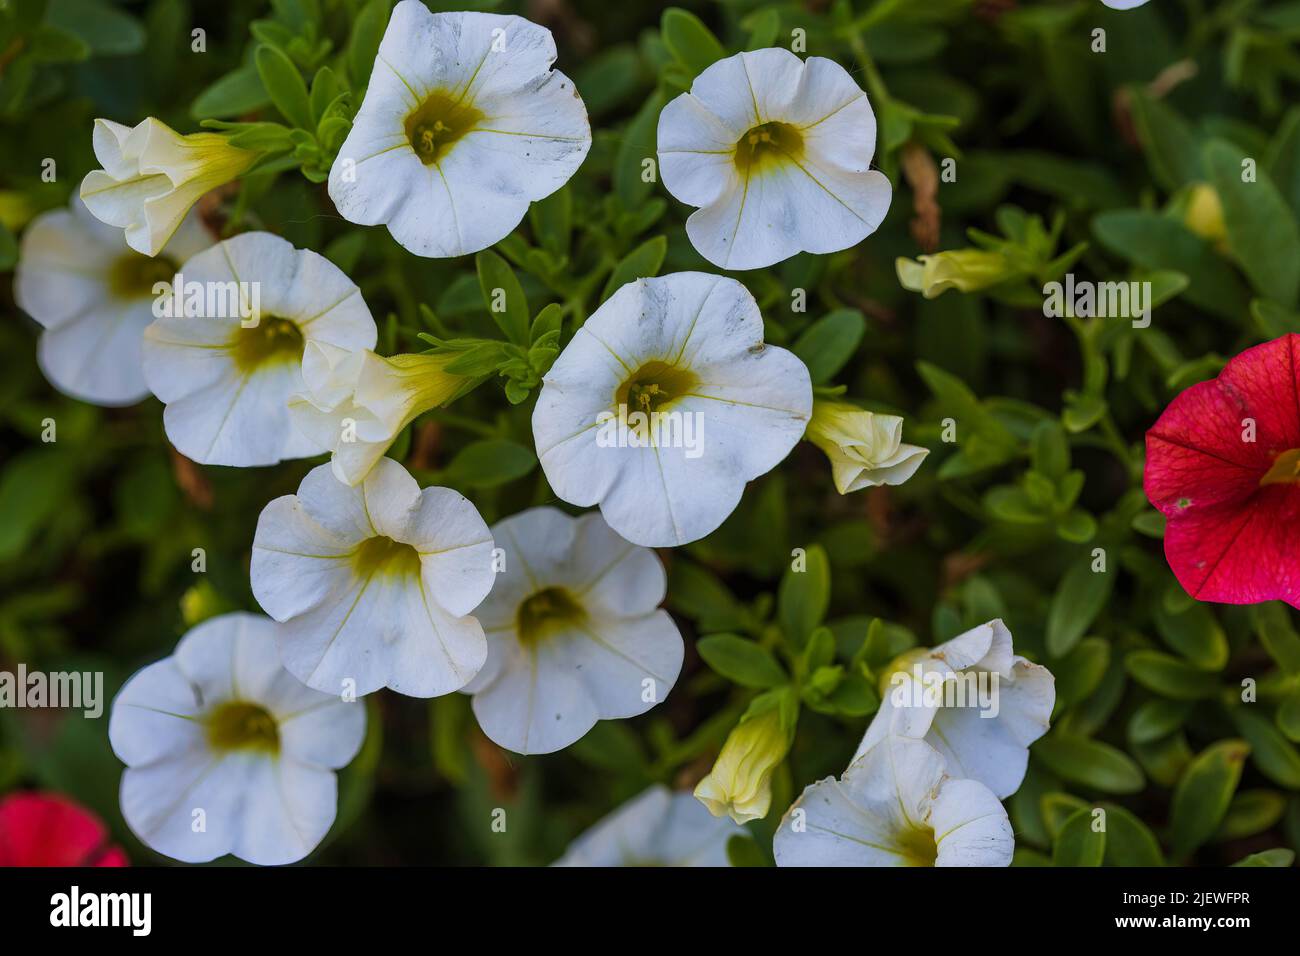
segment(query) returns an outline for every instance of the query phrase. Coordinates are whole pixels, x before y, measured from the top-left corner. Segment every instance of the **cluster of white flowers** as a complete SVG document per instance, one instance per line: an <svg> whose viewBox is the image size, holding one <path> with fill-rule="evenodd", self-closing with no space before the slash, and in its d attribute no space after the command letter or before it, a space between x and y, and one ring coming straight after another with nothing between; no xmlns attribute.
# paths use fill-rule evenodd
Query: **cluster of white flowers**
<svg viewBox="0 0 1300 956"><path fill-rule="evenodd" d="M523 755L569 747L600 721L641 715L667 697L683 667L683 637L664 609L666 573L653 548L686 544L712 533L737 507L746 484L777 466L805 436L829 453L840 493L908 479L926 452L901 442L901 419L814 399L808 368L792 352L763 343L763 319L753 295L736 279L689 271L624 284L578 329L545 376L531 421L539 461L557 497L598 511L575 517L545 506L506 518L490 529L471 502L450 488L424 487L385 451L416 417L459 396L473 382L448 372L445 354L377 356L377 327L356 283L326 258L263 231L214 242L192 209L201 196L254 168L259 156L212 132L181 136L151 117L133 128L98 120L93 143L102 168L87 176L71 209L40 216L24 234L16 297L43 326L40 363L58 389L102 405L160 398L169 441L196 463L250 467L327 453L332 457L261 512L252 546L251 590L269 617L240 614L211 619L182 638L173 656L139 671L115 700L110 739L123 763L122 811L135 832L156 851L191 862L231 853L257 863L290 863L315 849L335 818L335 770L352 759L365 733L364 695L386 688L421 698L463 691L488 738ZM510 234L532 203L564 186L592 145L585 107L570 79L551 69L557 53L550 31L515 16L432 12L415 0L394 8L361 105L329 174L329 196L348 221L385 226L403 247L421 256L452 257L484 249ZM832 61L771 48L721 59L659 116L658 155L667 191L694 207L686 232L700 254L722 269L763 268L802 252L827 253L855 245L881 224L892 187L871 165L877 131L870 103L848 73ZM779 862L873 862L875 850L854 856L852 829L867 819L910 860L1004 863L1011 837L999 803L1051 709L1050 677L1010 654L1009 637L996 623L933 651L928 666L994 670L1020 689L1024 712L984 726L944 712L901 720L884 708L843 780L813 785L793 812L807 810L809 837L783 826L776 847ZM767 778L739 798L727 780L761 750L772 715L743 724L743 737L692 797L653 787L579 840L561 863L726 863L726 841L744 830L704 808L752 819L768 812ZM604 440L611 421L626 427L616 442Z"/></svg>
<svg viewBox="0 0 1300 956"><path fill-rule="evenodd" d="M1013 832L1001 800L1018 790L1026 772L1029 745L1047 731L1055 699L1053 675L1046 669L1012 653L1012 637L1001 620L990 621L934 648L909 652L893 663L882 683L882 703L846 772L810 785L782 819L773 847L779 866L1008 866L1014 850ZM952 694L960 686L990 688L991 700L980 701Z"/></svg>

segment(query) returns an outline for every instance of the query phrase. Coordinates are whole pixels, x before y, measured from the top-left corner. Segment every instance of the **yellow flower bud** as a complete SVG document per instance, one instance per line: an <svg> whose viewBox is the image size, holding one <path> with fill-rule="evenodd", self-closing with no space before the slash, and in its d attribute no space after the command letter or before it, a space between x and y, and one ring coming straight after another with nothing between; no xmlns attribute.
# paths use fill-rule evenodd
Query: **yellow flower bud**
<svg viewBox="0 0 1300 956"><path fill-rule="evenodd" d="M962 249L921 256L915 261L901 257L896 260L896 268L900 283L908 290L922 293L925 298L933 299L949 289L970 292L996 285L1019 274L1000 253L977 249Z"/></svg>
<svg viewBox="0 0 1300 956"><path fill-rule="evenodd" d="M831 462L836 489L842 494L884 484L899 485L914 474L928 453L928 449L901 443L903 421L901 417L873 413L846 402L815 399L812 418L804 436L826 453Z"/></svg>
<svg viewBox="0 0 1300 956"><path fill-rule="evenodd" d="M712 770L695 788L694 795L716 816L729 815L737 824L766 817L771 801L771 775L789 750L789 735L782 725L780 707L773 707L735 726L726 740Z"/></svg>
<svg viewBox="0 0 1300 956"><path fill-rule="evenodd" d="M93 136L94 151L103 169L91 171L81 183L80 194L90 212L104 223L124 229L127 244L141 254L155 256L160 252L197 200L213 189L239 177L256 162L260 153L231 146L226 136L212 132L181 135L151 116L132 128L106 120L96 120Z"/></svg>
<svg viewBox="0 0 1300 956"><path fill-rule="evenodd" d="M1184 218L1184 225L1193 233L1217 245L1225 242L1227 237L1221 201L1215 189L1207 183L1195 184L1189 193Z"/></svg>

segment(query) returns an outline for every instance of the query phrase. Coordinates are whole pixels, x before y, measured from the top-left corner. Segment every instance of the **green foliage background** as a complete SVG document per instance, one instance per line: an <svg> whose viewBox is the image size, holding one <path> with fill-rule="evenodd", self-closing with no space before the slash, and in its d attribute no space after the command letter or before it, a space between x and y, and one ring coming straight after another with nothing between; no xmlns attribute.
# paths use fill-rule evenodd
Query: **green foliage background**
<svg viewBox="0 0 1300 956"><path fill-rule="evenodd" d="M1196 605L1179 589L1160 552L1161 520L1141 494L1142 436L1171 397L1247 346L1300 328L1300 109L1292 106L1300 73L1300 3L1293 0L1161 0L1122 14L1091 0L719 0L672 10L646 0L430 3L431 8L517 11L550 27L590 112L595 142L580 173L489 254L457 260L419 260L375 230L341 221L321 184L360 98L387 15L388 0L156 1L12 0L0 8L0 307L0 669L103 669L110 695L135 668L169 653L188 622L221 609L257 609L248 587L249 548L260 508L295 487L314 461L256 470L190 466L168 450L157 401L105 411L57 395L35 365L36 326L12 305L16 234L27 212L60 206L90 168L93 117L133 124L150 114L187 133L204 120L241 123L238 135L279 157L205 208L227 230L266 229L328 255L359 283L381 326L381 353L425 350L427 336L501 339L480 290L518 281L529 309L567 337L614 287L636 276L709 267L685 240L686 209L640 175L660 108L714 58L806 35L806 54L836 58L868 89L881 129L876 162L895 182L894 204L882 229L852 250L738 275L763 306L768 341L794 348L811 366L815 383L907 417L906 439L935 450L907 486L838 496L823 455L807 443L750 488L732 519L707 539L669 553L669 605L687 637L687 666L667 702L637 720L601 723L579 743L555 756L519 758L486 742L460 694L429 701L375 694L369 742L341 778L339 821L312 862L547 864L584 828L652 781L689 785L706 771L728 730L758 689L789 684L803 705L795 748L777 775L773 816L754 826L760 850L737 862L770 863L770 835L780 813L808 782L843 770L869 718L880 668L911 643L934 644L998 615L1009 623L1018 650L1055 671L1059 701L1052 732L1033 747L1029 777L1009 803L1021 864L1224 864L1300 841L1300 637L1289 608ZM467 492L489 522L554 498L534 460L529 419L538 376L554 353L545 346L481 352L490 381L453 405L418 420L393 450L420 478ZM136 862L160 861L127 832L116 806L120 767L106 744L107 719L0 710L0 792L35 786L64 791L101 813ZM956 158L957 181L938 183L940 250L979 244L1004 251L1016 274L993 289L926 300L899 287L893 259L922 252L911 228L916 193L902 167L924 155ZM1044 318L1041 286L1067 270L1095 279L1148 278L1160 297L1150 329L1115 320ZM1211 183L1223 202L1228 235L1216 246L1182 225L1190 186ZM1108 836L1091 832L1090 807L1110 808ZM1243 156L1257 161L1258 182L1245 189L1237 174ZM808 573L788 574L793 548L806 549ZM507 833L490 830L492 807L508 809ZM189 570L194 547L207 549L207 574ZM1258 703L1240 702L1244 678L1258 682ZM39 441L44 418L57 421L57 443ZM944 418L957 422L957 443L940 441ZM193 28L206 30L207 52L191 51ZM56 160L56 182L40 180L44 158ZM807 311L792 310L793 289L807 290ZM1105 29L1106 52L1093 52L1093 29ZM1281 852L1251 862L1290 863Z"/></svg>

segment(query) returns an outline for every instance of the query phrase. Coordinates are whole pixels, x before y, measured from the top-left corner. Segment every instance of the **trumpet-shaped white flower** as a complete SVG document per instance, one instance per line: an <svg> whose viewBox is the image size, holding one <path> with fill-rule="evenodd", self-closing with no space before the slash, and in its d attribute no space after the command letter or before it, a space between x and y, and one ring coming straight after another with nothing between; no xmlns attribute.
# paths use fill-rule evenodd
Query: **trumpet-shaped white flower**
<svg viewBox="0 0 1300 956"><path fill-rule="evenodd" d="M404 354L385 359L368 350L350 351L314 341L306 346L302 371L306 392L289 400L290 418L296 428L319 446L332 449L332 472L341 481L353 486L362 480L405 427L421 413L450 401L473 380L445 372L446 366L456 357L452 354Z"/></svg>
<svg viewBox="0 0 1300 956"><path fill-rule="evenodd" d="M284 666L307 685L326 692L366 694L385 686L411 696L432 697L460 689L480 670L488 652L482 626L470 614L493 586L492 537L474 506L460 494L447 488L423 488L398 462L383 458L356 488L338 481L326 464L313 469L303 480L296 494L277 498L264 508L255 531L250 574L253 593L265 611L281 623L277 636Z"/></svg>
<svg viewBox="0 0 1300 956"><path fill-rule="evenodd" d="M666 697L679 675L684 653L681 635L668 613L658 608L666 593L666 575L655 552L624 542L594 512L575 519L554 508L543 507L522 512L494 525L492 534L503 553L504 569L477 614L488 636L487 660L477 677L463 690L474 695L472 706L483 732L500 746L524 754L555 752L577 741L600 720L626 718L646 712Z"/></svg>
<svg viewBox="0 0 1300 956"><path fill-rule="evenodd" d="M154 283L171 281L179 262L211 246L215 239L191 212L160 256L153 260L129 248L121 231L97 221L74 194L69 209L52 210L36 216L23 232L14 281L15 302L43 326L37 356L44 374L58 390L77 399L104 406L130 405L150 395L142 371L143 330L153 321Z"/></svg>
<svg viewBox="0 0 1300 956"><path fill-rule="evenodd" d="M318 454L332 447L298 432L289 422L289 397L304 390L302 362L305 345L318 342L349 350L373 348L377 339L376 326L356 284L326 258L268 233L254 232L230 238L186 261L179 270L183 285L172 314L158 319L145 330L143 370L148 387L166 406L163 425L172 444L187 457L204 464L255 466Z"/></svg>
<svg viewBox="0 0 1300 956"><path fill-rule="evenodd" d="M729 867L726 846L732 836L747 836L747 831L729 820L715 818L687 792L672 792L662 785L653 785L609 814L577 838L554 865L565 867Z"/></svg>
<svg viewBox="0 0 1300 956"><path fill-rule="evenodd" d="M225 135L209 132L181 135L151 116L132 128L104 119L96 119L92 138L94 152L103 169L90 172L81 183L80 195L92 214L103 223L124 229L127 244L142 255L155 256L162 250L197 200L211 190L240 176L257 160L259 153L231 146Z"/></svg>
<svg viewBox="0 0 1300 956"><path fill-rule="evenodd" d="M347 764L358 751L365 733L365 704L315 692L301 684L281 666L275 650L274 623L256 614L234 613L210 619L184 635L171 656L142 669L127 682L113 703L108 736L116 754L127 766L119 787L122 813L134 833L153 850L184 862L203 862L230 853L249 862L266 865L287 864L305 857L321 842L335 819L336 808L336 770Z"/></svg>
<svg viewBox="0 0 1300 956"><path fill-rule="evenodd" d="M830 457L835 487L843 495L868 487L903 484L914 474L929 453L928 449L901 443L903 418L897 416L876 414L845 402L818 400L814 402L813 415L805 436Z"/></svg>
<svg viewBox="0 0 1300 956"><path fill-rule="evenodd" d="M1014 850L1014 837L1007 813L995 795L980 782L948 776L943 758L924 741L887 736L856 760L839 779L827 778L809 786L786 814L773 840L777 866L1009 866Z"/></svg>
<svg viewBox="0 0 1300 956"><path fill-rule="evenodd" d="M1129 10L1144 5L1149 0L1102 0L1103 4L1113 9L1122 10Z"/></svg>
<svg viewBox="0 0 1300 956"><path fill-rule="evenodd" d="M952 774L979 781L1003 799L1018 790L1027 768L1029 745L1047 732L1055 700L1054 677L1048 669L1013 653L1011 633L998 618L932 648L917 649L901 655L881 681L882 702L857 751L857 758L891 734L924 739L944 757Z"/></svg>
<svg viewBox="0 0 1300 956"><path fill-rule="evenodd" d="M552 488L561 499L580 506L599 505L607 523L629 541L651 547L680 545L703 537L717 528L739 503L745 484L779 464L802 436L812 409L812 393L808 368L788 350L764 345L762 319L756 301L739 281L690 271L625 284L585 322L546 375L531 422L539 458Z"/></svg>
<svg viewBox="0 0 1300 956"><path fill-rule="evenodd" d="M711 770L695 787L694 796L715 816L729 816L738 823L765 818L769 812L772 796L771 775L785 758L791 744L792 730L784 725L780 707L773 707L740 723L729 734Z"/></svg>
<svg viewBox="0 0 1300 956"><path fill-rule="evenodd" d="M522 219L530 203L554 193L576 172L592 142L586 110L571 80L551 67L558 54L550 31L519 17L471 12L432 13L418 0L402 0L394 9L379 50L362 105L332 167L327 188L339 212L350 221L366 225L386 224L396 241L414 254L431 257L457 256L482 250L508 235Z"/></svg>
<svg viewBox="0 0 1300 956"><path fill-rule="evenodd" d="M664 185L677 200L699 208L687 221L687 233L694 247L714 265L728 269L764 268L802 252L827 253L853 246L879 227L892 200L890 180L870 166L876 143L876 121L867 97L841 65L819 56L803 61L786 49L772 48L737 54L712 64L695 78L690 91L671 101L660 114L657 146Z"/></svg>

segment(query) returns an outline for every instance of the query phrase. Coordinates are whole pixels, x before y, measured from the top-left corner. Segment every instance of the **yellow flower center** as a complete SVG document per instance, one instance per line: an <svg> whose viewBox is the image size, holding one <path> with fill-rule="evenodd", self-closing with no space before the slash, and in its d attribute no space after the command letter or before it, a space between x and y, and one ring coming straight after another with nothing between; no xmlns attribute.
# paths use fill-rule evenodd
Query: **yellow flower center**
<svg viewBox="0 0 1300 956"><path fill-rule="evenodd" d="M919 867L933 867L937 858L938 849L933 828L919 824L900 835L897 842L898 849L905 861L905 865Z"/></svg>
<svg viewBox="0 0 1300 956"><path fill-rule="evenodd" d="M1275 484L1300 482L1300 448L1285 451L1278 455L1269 471L1260 480L1260 486Z"/></svg>
<svg viewBox="0 0 1300 956"><path fill-rule="evenodd" d="M365 578L381 575L401 577L419 575L421 568L420 557L415 548L408 544L402 543L385 536L377 536L366 539L356 550L353 555L353 567L358 575Z"/></svg>
<svg viewBox="0 0 1300 956"><path fill-rule="evenodd" d="M520 604L516 615L517 632L520 642L525 645L534 645L555 632L573 624L579 624L586 619L586 613L582 606L566 589L558 587L548 587L533 593Z"/></svg>
<svg viewBox="0 0 1300 956"><path fill-rule="evenodd" d="M231 349L235 365L246 374L274 362L301 362L305 346L304 338L298 326L291 320L275 317L262 316L256 326L249 328L240 327L236 329Z"/></svg>
<svg viewBox="0 0 1300 956"><path fill-rule="evenodd" d="M768 122L755 127L746 132L736 144L734 158L737 168L746 175L759 169L764 165L784 161L796 161L802 156L804 143L803 136L796 127L782 122Z"/></svg>
<svg viewBox="0 0 1300 956"><path fill-rule="evenodd" d="M117 298L130 299L153 296L154 285L160 282L171 283L176 273L176 265L170 260L162 256L155 258L132 253L121 257L110 267L108 277L110 293Z"/></svg>
<svg viewBox="0 0 1300 956"><path fill-rule="evenodd" d="M615 407L626 406L629 414L636 411L647 413L662 410L674 401L691 392L699 383L698 377L690 370L656 360L644 365L618 387L615 396Z"/></svg>
<svg viewBox="0 0 1300 956"><path fill-rule="evenodd" d="M279 749L278 727L275 718L264 708L257 704L241 701L228 701L218 706L206 719L206 727L209 744L216 751L252 750L267 753L276 753Z"/></svg>
<svg viewBox="0 0 1300 956"><path fill-rule="evenodd" d="M485 114L469 103L464 102L463 96L454 98L443 92L434 92L406 117L405 130L410 145L425 165L433 165L442 159L454 144L485 118Z"/></svg>

